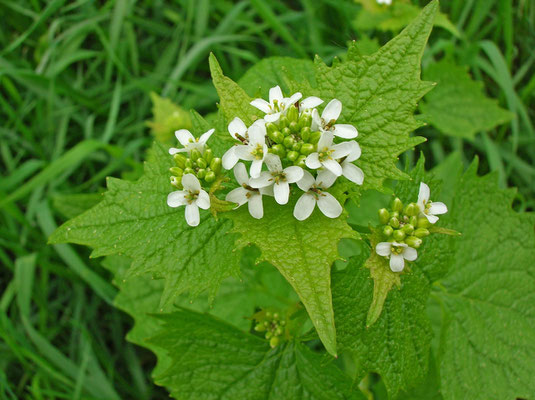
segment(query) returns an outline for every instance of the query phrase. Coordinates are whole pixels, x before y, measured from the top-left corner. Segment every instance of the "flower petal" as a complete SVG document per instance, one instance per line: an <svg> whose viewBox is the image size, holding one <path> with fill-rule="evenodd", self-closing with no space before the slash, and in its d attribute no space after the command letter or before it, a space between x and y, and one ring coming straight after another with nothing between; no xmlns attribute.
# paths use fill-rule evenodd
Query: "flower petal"
<svg viewBox="0 0 535 400"><path fill-rule="evenodd" d="M187 147L185 146L189 143L195 142L195 138L194 137L190 131L185 129L182 129L175 131L175 135L177 139L178 139L182 146Z"/></svg>
<svg viewBox="0 0 535 400"><path fill-rule="evenodd" d="M234 175L237 181L240 185L247 185L249 181L249 177L247 173L245 165L242 163L237 163L233 170L234 174Z"/></svg>
<svg viewBox="0 0 535 400"><path fill-rule="evenodd" d="M307 157L305 161L306 166L311 169L316 169L321 168L321 164L319 160L319 155L316 151L316 153L312 153L309 155Z"/></svg>
<svg viewBox="0 0 535 400"><path fill-rule="evenodd" d="M182 206L187 204L186 196L187 192L185 191L174 191L170 193L169 194L167 198L167 205L174 208L177 207Z"/></svg>
<svg viewBox="0 0 535 400"><path fill-rule="evenodd" d="M276 100L280 103L282 102L284 98L280 86L277 85L269 90L269 101L272 105L274 104L274 100Z"/></svg>
<svg viewBox="0 0 535 400"><path fill-rule="evenodd" d="M430 205L429 210L428 212L433 215L439 215L447 213L448 211L447 207L444 203L440 202L432 202Z"/></svg>
<svg viewBox="0 0 535 400"><path fill-rule="evenodd" d="M169 154L172 155L183 152L187 152L188 150L185 148L177 149L179 148L170 148L169 150Z"/></svg>
<svg viewBox="0 0 535 400"><path fill-rule="evenodd" d="M294 183L300 180L303 176L303 170L301 167L297 166L291 166L284 169L284 173L286 177L287 182L290 183Z"/></svg>
<svg viewBox="0 0 535 400"><path fill-rule="evenodd" d="M260 124L255 124L251 125L248 132L249 134L249 141L250 145L255 147L259 144L261 145L265 144L265 136L266 134L265 127Z"/></svg>
<svg viewBox="0 0 535 400"><path fill-rule="evenodd" d="M234 147L234 152L236 156L240 159L244 160L249 161L255 160L255 157L251 154L252 148L251 146L245 145L238 145Z"/></svg>
<svg viewBox="0 0 535 400"><path fill-rule="evenodd" d="M266 100L258 98L251 101L250 104L251 105L256 108L265 113L269 113L271 112L271 108L269 102L266 101Z"/></svg>
<svg viewBox="0 0 535 400"><path fill-rule="evenodd" d="M262 166L263 162L264 161L255 159L256 160L253 160L251 164L250 171L251 178L255 178L259 177L262 169Z"/></svg>
<svg viewBox="0 0 535 400"><path fill-rule="evenodd" d="M392 254L390 257L390 269L394 272L399 272L403 270L404 268L404 260L402 255L396 254Z"/></svg>
<svg viewBox="0 0 535 400"><path fill-rule="evenodd" d="M342 172L342 168L338 162L332 159L327 159L321 162L321 164L327 169L337 176L341 176L343 171Z"/></svg>
<svg viewBox="0 0 535 400"><path fill-rule="evenodd" d="M324 131L321 135L317 145L318 151L322 151L325 149L330 149L332 145L333 139L333 135L332 133L328 131Z"/></svg>
<svg viewBox="0 0 535 400"><path fill-rule="evenodd" d="M207 192L201 189L198 195L196 202L197 206L205 210L209 209L210 207L210 198Z"/></svg>
<svg viewBox="0 0 535 400"><path fill-rule="evenodd" d="M346 156L350 154L354 149L354 145L350 142L341 142L343 143L335 144L330 148L334 150L331 156L334 159L338 159Z"/></svg>
<svg viewBox="0 0 535 400"><path fill-rule="evenodd" d="M421 181L420 185L418 197L418 205L424 205L428 202L430 195L430 190L428 185L422 182ZM420 211L423 211L422 207Z"/></svg>
<svg viewBox="0 0 535 400"><path fill-rule="evenodd" d="M236 188L231 191L226 195L225 200L231 202L238 204L238 207L248 202L247 193L250 192L246 189L242 187L237 187L239 188Z"/></svg>
<svg viewBox="0 0 535 400"><path fill-rule="evenodd" d="M185 191L195 192L199 192L201 190L201 186L199 181L197 177L194 175L190 173L183 175L182 180L182 187L183 185Z"/></svg>
<svg viewBox="0 0 535 400"><path fill-rule="evenodd" d="M269 185L261 188L259 188L260 194L269 196L273 197L274 195L273 189L273 185Z"/></svg>
<svg viewBox="0 0 535 400"><path fill-rule="evenodd" d="M247 128L245 124L239 117L235 117L229 124L228 126L228 130L231 136L236 139L239 140L236 134L238 134L244 138L247 132Z"/></svg>
<svg viewBox="0 0 535 400"><path fill-rule="evenodd" d="M277 203L282 205L287 204L289 198L289 194L290 190L288 182L279 181L274 184L274 196Z"/></svg>
<svg viewBox="0 0 535 400"><path fill-rule="evenodd" d="M345 139L352 139L357 137L358 136L358 132L356 128L352 125L348 124L335 124L334 127L334 135Z"/></svg>
<svg viewBox="0 0 535 400"><path fill-rule="evenodd" d="M360 146L356 141L352 140L352 141L347 142L351 147L350 153L347 155L346 160L350 161L351 162L356 160L360 158L362 152Z"/></svg>
<svg viewBox="0 0 535 400"><path fill-rule="evenodd" d="M329 102L325 108L322 113L322 119L327 123L328 123L332 120L336 121L339 117L341 113L342 109L342 104L339 100L335 99L334 99Z"/></svg>
<svg viewBox="0 0 535 400"><path fill-rule="evenodd" d="M426 217L431 224L435 224L439 219L440 218L434 215L428 214L422 214Z"/></svg>
<svg viewBox="0 0 535 400"><path fill-rule="evenodd" d="M312 96L310 96L301 101L299 105L300 110L306 110L314 108L322 104L323 100L318 97Z"/></svg>
<svg viewBox="0 0 535 400"><path fill-rule="evenodd" d="M266 122L275 122L279 120L281 113L279 112L275 112L277 113L270 114L266 114L264 118Z"/></svg>
<svg viewBox="0 0 535 400"><path fill-rule="evenodd" d="M282 165L282 163L279 156L275 154L269 153L265 155L265 162L269 170L273 172L280 172L283 170Z"/></svg>
<svg viewBox="0 0 535 400"><path fill-rule="evenodd" d="M239 160L239 159L235 152L235 146L233 146L226 151L222 158L222 164L224 169L229 170L233 168Z"/></svg>
<svg viewBox="0 0 535 400"><path fill-rule="evenodd" d="M327 192L323 192L319 197L317 203L319 208L326 217L332 218L336 218L340 216L342 212L342 207L339 203L334 196Z"/></svg>
<svg viewBox="0 0 535 400"><path fill-rule="evenodd" d="M203 133L199 139L199 143L200 143L204 146L212 135L214 133L215 129L211 128L213 129L208 130L207 132Z"/></svg>
<svg viewBox="0 0 535 400"><path fill-rule="evenodd" d="M287 107L294 104L302 98L302 95L299 91L288 98L284 99L284 103L285 107Z"/></svg>
<svg viewBox="0 0 535 400"><path fill-rule="evenodd" d="M299 188L305 192L307 192L312 186L315 182L315 180L311 173L305 170L304 169L302 178L296 182Z"/></svg>
<svg viewBox="0 0 535 400"><path fill-rule="evenodd" d="M295 205L293 213L294 216L297 220L302 221L308 218L312 213L316 204L316 200L314 196L305 192L298 200Z"/></svg>
<svg viewBox="0 0 535 400"><path fill-rule="evenodd" d="M259 194L254 194L250 196L248 203L248 209L251 216L256 219L261 219L263 216L263 209L262 196Z"/></svg>
<svg viewBox="0 0 535 400"><path fill-rule="evenodd" d="M312 117L311 131L319 131L322 126L321 118L320 117L319 112L314 108L311 115Z"/></svg>
<svg viewBox="0 0 535 400"><path fill-rule="evenodd" d="M263 170L258 177L251 178L249 181L249 185L254 188L261 188L272 185L273 183L273 178L270 172L264 171Z"/></svg>
<svg viewBox="0 0 535 400"><path fill-rule="evenodd" d="M358 167L353 164L346 159L342 164L342 175L351 181L359 185L362 185L364 178L364 174L362 170Z"/></svg>
<svg viewBox="0 0 535 400"><path fill-rule="evenodd" d="M402 254L405 259L409 261L413 261L417 259L417 250L411 247L407 247Z"/></svg>
<svg viewBox="0 0 535 400"><path fill-rule="evenodd" d="M389 256L391 253L391 243L389 242L381 242L377 244L375 250L378 255L383 256Z"/></svg>
<svg viewBox="0 0 535 400"><path fill-rule="evenodd" d="M185 214L186 222L191 226L198 226L200 221L199 209L196 203L194 203L186 205Z"/></svg>
<svg viewBox="0 0 535 400"><path fill-rule="evenodd" d="M322 187L320 188L326 189L332 186L332 184L336 181L337 177L336 175L335 175L330 171L326 169L319 171L316 178L316 182L317 186Z"/></svg>

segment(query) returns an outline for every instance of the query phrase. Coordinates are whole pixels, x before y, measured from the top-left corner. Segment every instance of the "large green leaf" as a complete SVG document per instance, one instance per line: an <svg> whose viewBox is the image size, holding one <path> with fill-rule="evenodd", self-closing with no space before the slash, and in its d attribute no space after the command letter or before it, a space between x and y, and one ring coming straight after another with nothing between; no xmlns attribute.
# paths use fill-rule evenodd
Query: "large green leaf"
<svg viewBox="0 0 535 400"><path fill-rule="evenodd" d="M303 400L364 399L358 391L353 391L351 380L334 365L328 365L332 360L313 352L299 342L289 342L272 349L266 341L257 337L243 332L212 317L183 309L177 312L159 317L164 323L162 331L150 341L167 351L171 359L168 369L155 377L156 382L169 388L173 397L186 400L234 399L247 400L263 399L290 400L298 399Z"/></svg>
<svg viewBox="0 0 535 400"><path fill-rule="evenodd" d="M61 226L50 238L50 243L70 242L87 245L94 248L92 257L115 254L124 255L133 259L129 274L141 274L148 273L165 279L165 289L161 299L163 305L182 292L189 291L193 297L206 290L214 295L222 280L231 275L238 275L241 254L235 250L234 243L237 235L230 233L232 223L227 220L215 220L207 211L202 211L200 225L193 228L188 226L185 221L183 208L174 209L167 206L166 197L173 189L169 182L169 169L172 165L172 159L162 145L155 144L145 165L145 175L135 182L107 178L108 190L99 204Z"/></svg>
<svg viewBox="0 0 535 400"><path fill-rule="evenodd" d="M535 392L535 309L535 240L534 229L535 217L531 214L519 214L510 209L515 191L499 189L495 176L477 177L477 163L473 163L469 170L458 180L454 188L454 196L447 219L463 234L461 238L452 242L445 250L449 256L444 262L449 265L449 273L435 285L435 292L445 313L440 345L440 373L442 380L442 392L445 399L500 399L531 398Z"/></svg>
<svg viewBox="0 0 535 400"><path fill-rule="evenodd" d="M428 67L424 74L425 78L437 83L437 87L425 97L425 102L421 104L422 119L436 127L440 131L448 135L471 139L479 132L491 129L512 119L513 114L499 107L496 100L486 97L483 91L483 86L481 82L473 81L465 68L446 61L441 61Z"/></svg>
<svg viewBox="0 0 535 400"><path fill-rule="evenodd" d="M332 305L330 281L331 264L338 258L338 241L343 238L356 237L356 232L351 229L343 217L332 219L327 218L317 210L306 221L298 221L292 215L295 202L291 202L285 206L277 205L273 199L264 198L264 217L260 220L252 219L245 206L227 215L234 221L234 231L241 233L238 245L245 246L252 243L259 247L262 253L260 259L268 262L276 267L294 288L306 308L315 327L326 349L332 354L336 355L336 333Z"/></svg>

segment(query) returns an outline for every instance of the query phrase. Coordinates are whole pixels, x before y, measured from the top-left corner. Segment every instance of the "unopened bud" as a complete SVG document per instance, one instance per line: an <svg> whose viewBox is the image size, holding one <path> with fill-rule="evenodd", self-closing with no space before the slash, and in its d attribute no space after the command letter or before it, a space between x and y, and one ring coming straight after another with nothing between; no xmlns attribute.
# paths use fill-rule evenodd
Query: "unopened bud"
<svg viewBox="0 0 535 400"><path fill-rule="evenodd" d="M194 174L194 170L192 168L188 167L187 166L184 170L184 174Z"/></svg>
<svg viewBox="0 0 535 400"><path fill-rule="evenodd" d="M291 121L289 125L289 128L292 133L296 133L299 132L299 127L297 122L295 121Z"/></svg>
<svg viewBox="0 0 535 400"><path fill-rule="evenodd" d="M210 164L210 168L216 175L220 173L222 165L222 161L221 158L215 157L217 158L213 158Z"/></svg>
<svg viewBox="0 0 535 400"><path fill-rule="evenodd" d="M201 154L199 150L196 149L192 149L190 153L190 157L193 161L197 161L197 159L201 158Z"/></svg>
<svg viewBox="0 0 535 400"><path fill-rule="evenodd" d="M427 228L431 225L427 218L423 217L418 219L418 223L417 224L418 228Z"/></svg>
<svg viewBox="0 0 535 400"><path fill-rule="evenodd" d="M287 136L291 134L291 132L290 128L286 127L282 129L282 134L285 136Z"/></svg>
<svg viewBox="0 0 535 400"><path fill-rule="evenodd" d="M291 105L288 109L286 115L289 121L291 121L290 124L294 121L297 126L297 121L299 117L299 112L297 108L293 105Z"/></svg>
<svg viewBox="0 0 535 400"><path fill-rule="evenodd" d="M214 171L208 171L210 172L206 172L204 179L207 183L211 183L215 181L216 179L216 173L215 175Z"/></svg>
<svg viewBox="0 0 535 400"><path fill-rule="evenodd" d="M300 133L302 138L304 142L308 142L310 138L311 132L311 131L310 127L306 126L302 128Z"/></svg>
<svg viewBox="0 0 535 400"><path fill-rule="evenodd" d="M416 227L418 223L418 219L417 216L413 216L409 218L409 223L415 227Z"/></svg>
<svg viewBox="0 0 535 400"><path fill-rule="evenodd" d="M204 168L202 168L197 171L197 177L200 179L204 179L205 177L207 172L206 171Z"/></svg>
<svg viewBox="0 0 535 400"><path fill-rule="evenodd" d="M303 143L300 150L300 153L306 156L314 152L315 151L315 147L313 144L309 143Z"/></svg>
<svg viewBox="0 0 535 400"><path fill-rule="evenodd" d="M300 154L298 152L294 151L290 151L287 153L287 157L290 161L294 162L293 161L297 160Z"/></svg>
<svg viewBox="0 0 535 400"><path fill-rule="evenodd" d="M404 213L408 216L414 216L418 214L418 206L412 202L405 207L405 209Z"/></svg>
<svg viewBox="0 0 535 400"><path fill-rule="evenodd" d="M294 165L298 166L302 168L305 168L306 166L306 156L302 155L300 155L296 161L295 160Z"/></svg>
<svg viewBox="0 0 535 400"><path fill-rule="evenodd" d="M293 145L295 142L294 138L292 136L288 136L283 139L283 144L287 149L291 149Z"/></svg>
<svg viewBox="0 0 535 400"><path fill-rule="evenodd" d="M173 156L175 163L176 163L178 167L182 168L182 169L186 167L186 162L187 158L182 154L176 154Z"/></svg>
<svg viewBox="0 0 535 400"><path fill-rule="evenodd" d="M299 152L301 148L302 144L301 142L297 142L292 145L292 150L295 151Z"/></svg>
<svg viewBox="0 0 535 400"><path fill-rule="evenodd" d="M282 115L279 119L279 127L284 128L288 126L289 124L288 118L284 115Z"/></svg>
<svg viewBox="0 0 535 400"><path fill-rule="evenodd" d="M424 228L419 228L414 231L414 235L419 238L422 238L428 236L430 233L428 229Z"/></svg>
<svg viewBox="0 0 535 400"><path fill-rule="evenodd" d="M280 339L277 337L272 337L269 342L271 347L271 348L275 348L280 342Z"/></svg>
<svg viewBox="0 0 535 400"><path fill-rule="evenodd" d="M413 233L414 231L414 226L410 224L405 224L402 229L405 233L405 234L409 235Z"/></svg>
<svg viewBox="0 0 535 400"><path fill-rule="evenodd" d="M409 246L414 248L418 248L420 247L422 243L422 239L419 238L415 236L410 236L405 239L405 243Z"/></svg>
<svg viewBox="0 0 535 400"><path fill-rule="evenodd" d="M286 153L286 151L283 145L279 144L277 144L273 146L272 147L274 154L277 154L281 159L285 157Z"/></svg>
<svg viewBox="0 0 535 400"><path fill-rule="evenodd" d="M390 217L390 214L386 208L383 208L378 211L379 219L381 223L382 224L386 224L388 221Z"/></svg>
<svg viewBox="0 0 535 400"><path fill-rule="evenodd" d="M401 212L403 208L403 204L401 200L400 199L396 197L393 201L392 204L392 208L394 211Z"/></svg>
<svg viewBox="0 0 535 400"><path fill-rule="evenodd" d="M190 158L186 159L185 164L185 168L193 168L193 162Z"/></svg>
<svg viewBox="0 0 535 400"><path fill-rule="evenodd" d="M203 158L209 165L213 158L213 151L209 148L208 148L204 150Z"/></svg>
<svg viewBox="0 0 535 400"><path fill-rule="evenodd" d="M394 231L392 227L388 225L386 226L385 226L383 230L383 234L388 237L392 235Z"/></svg>
<svg viewBox="0 0 535 400"><path fill-rule="evenodd" d="M183 169L181 168L176 167L172 167L171 166L170 171L173 175L180 176L184 175L183 174Z"/></svg>
<svg viewBox="0 0 535 400"><path fill-rule="evenodd" d="M265 337L266 339L270 339L273 335L272 332L268 331L267 333L266 331Z"/></svg>
<svg viewBox="0 0 535 400"><path fill-rule="evenodd" d="M404 231L400 229L393 231L393 237L396 241L400 242L401 241L405 238L406 235Z"/></svg>
<svg viewBox="0 0 535 400"><path fill-rule="evenodd" d="M311 134L309 139L309 143L315 144L314 145L318 143L321 136L321 132L317 131L315 132L311 132Z"/></svg>
<svg viewBox="0 0 535 400"><path fill-rule="evenodd" d="M262 324L258 323L260 324L257 324L254 328L255 331L260 332L264 332L266 331L266 327Z"/></svg>
<svg viewBox="0 0 535 400"><path fill-rule="evenodd" d="M269 133L273 132L277 130L277 125L276 125L272 122L268 122L266 125L266 129L268 133Z"/></svg>
<svg viewBox="0 0 535 400"><path fill-rule="evenodd" d="M282 143L285 137L284 136L282 132L277 130L270 133L267 135L276 143Z"/></svg>
<svg viewBox="0 0 535 400"><path fill-rule="evenodd" d="M203 155L203 158L198 158L196 162L199 168L205 169L208 165L207 161L206 160Z"/></svg>
<svg viewBox="0 0 535 400"><path fill-rule="evenodd" d="M389 221L389 225L394 228L399 228L400 224L399 219L396 217L391 217Z"/></svg>

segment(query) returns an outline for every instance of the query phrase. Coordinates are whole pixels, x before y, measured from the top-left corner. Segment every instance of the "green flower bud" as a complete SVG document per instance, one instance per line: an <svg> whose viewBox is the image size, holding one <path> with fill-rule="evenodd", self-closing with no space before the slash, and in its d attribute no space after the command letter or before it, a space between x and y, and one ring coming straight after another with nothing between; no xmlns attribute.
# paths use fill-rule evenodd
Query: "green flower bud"
<svg viewBox="0 0 535 400"><path fill-rule="evenodd" d="M383 234L388 237L392 235L394 231L392 227L388 225L386 226L385 226L383 230Z"/></svg>
<svg viewBox="0 0 535 400"><path fill-rule="evenodd" d="M197 171L197 177L200 179L204 179L206 175L206 170L203 168L202 168Z"/></svg>
<svg viewBox="0 0 535 400"><path fill-rule="evenodd" d="M269 342L271 347L271 348L275 348L280 342L280 339L277 337L272 337Z"/></svg>
<svg viewBox="0 0 535 400"><path fill-rule="evenodd" d="M300 155L296 161L295 160L294 165L298 166L302 168L305 168L306 166L306 162L305 164L306 158L306 156L302 155Z"/></svg>
<svg viewBox="0 0 535 400"><path fill-rule="evenodd" d="M428 229L424 228L419 228L414 231L414 235L419 238L422 238L428 236L430 233Z"/></svg>
<svg viewBox="0 0 535 400"><path fill-rule="evenodd" d="M268 122L266 125L266 127L268 134L277 130L277 125L272 122Z"/></svg>
<svg viewBox="0 0 535 400"><path fill-rule="evenodd" d="M175 154L173 157L175 162L178 166L178 167L182 168L182 169L186 167L186 162L187 158L182 154Z"/></svg>
<svg viewBox="0 0 535 400"><path fill-rule="evenodd" d="M279 318L279 314L278 313L274 313L273 315L273 319L276 320Z"/></svg>
<svg viewBox="0 0 535 400"><path fill-rule="evenodd" d="M282 134L285 136L287 136L291 134L291 132L290 128L286 127L282 129Z"/></svg>
<svg viewBox="0 0 535 400"><path fill-rule="evenodd" d="M289 121L291 121L290 124L294 121L297 126L297 121L299 117L299 112L297 108L293 105L291 105L288 109L286 115Z"/></svg>
<svg viewBox="0 0 535 400"><path fill-rule="evenodd" d="M209 165L213 158L213 152L210 148L206 148L204 151L203 158Z"/></svg>
<svg viewBox="0 0 535 400"><path fill-rule="evenodd" d="M301 129L308 128L310 128L312 120L312 118L310 114L303 114L299 120L299 125Z"/></svg>
<svg viewBox="0 0 535 400"><path fill-rule="evenodd" d="M418 219L418 223L417 224L418 228L427 228L431 225L427 218L423 217Z"/></svg>
<svg viewBox="0 0 535 400"><path fill-rule="evenodd" d="M198 158L196 162L199 167L200 168L205 169L208 165L208 164L205 158Z"/></svg>
<svg viewBox="0 0 535 400"><path fill-rule="evenodd" d="M295 151L299 152L301 148L302 144L301 142L297 142L292 145L292 150Z"/></svg>
<svg viewBox="0 0 535 400"><path fill-rule="evenodd" d="M304 142L308 142L309 138L310 140L311 131L310 127L306 126L302 128L300 133L301 137L302 138Z"/></svg>
<svg viewBox="0 0 535 400"><path fill-rule="evenodd" d="M293 145L295 142L294 138L290 135L290 136L285 137L283 141L283 145L288 149L291 149Z"/></svg>
<svg viewBox="0 0 535 400"><path fill-rule="evenodd" d="M277 336L283 335L282 334L283 332L281 328L279 327L275 330L274 334Z"/></svg>
<svg viewBox="0 0 535 400"><path fill-rule="evenodd" d="M379 219L381 223L382 224L386 224L388 221L390 217L390 215L387 209L383 208L378 211Z"/></svg>
<svg viewBox="0 0 535 400"><path fill-rule="evenodd" d="M392 204L392 208L394 211L401 212L403 208L403 204L401 200L400 199L396 197L393 201Z"/></svg>
<svg viewBox="0 0 535 400"><path fill-rule="evenodd" d="M281 323L281 326L285 326L286 325L286 321L282 320L284 321L281 321L280 325Z"/></svg>
<svg viewBox="0 0 535 400"><path fill-rule="evenodd" d="M288 126L289 124L288 118L284 115L280 117L279 122L279 126L280 128L284 128Z"/></svg>
<svg viewBox="0 0 535 400"><path fill-rule="evenodd" d="M276 143L282 143L285 137L284 136L282 132L277 130L268 134L269 137Z"/></svg>
<svg viewBox="0 0 535 400"><path fill-rule="evenodd" d="M262 324L258 323L260 324L257 324L254 328L255 331L260 332L264 332L266 331L266 327Z"/></svg>
<svg viewBox="0 0 535 400"><path fill-rule="evenodd" d="M176 167L171 167L170 170L171 173L176 176L182 176L183 174L183 169Z"/></svg>
<svg viewBox="0 0 535 400"><path fill-rule="evenodd" d="M405 224L402 229L403 229L403 232L408 235L412 234L414 231L414 226L410 224Z"/></svg>
<svg viewBox="0 0 535 400"><path fill-rule="evenodd" d="M210 170L216 174L219 174L221 171L222 166L222 162L221 158L217 157L215 158L213 158L210 164Z"/></svg>
<svg viewBox="0 0 535 400"><path fill-rule="evenodd" d="M414 203L410 203L405 207L405 211L403 212L408 216L414 216L418 214L419 210L418 211L418 206Z"/></svg>
<svg viewBox="0 0 535 400"><path fill-rule="evenodd" d="M277 144L273 146L272 147L274 154L278 154L281 159L285 157L286 153L286 151L283 145L279 144Z"/></svg>
<svg viewBox="0 0 535 400"><path fill-rule="evenodd" d="M287 158L291 161L293 162L298 159L298 158L300 154L298 152L294 151L289 151L287 154Z"/></svg>
<svg viewBox="0 0 535 400"><path fill-rule="evenodd" d="M394 211L391 213L391 217L394 217L399 219L400 216L398 211Z"/></svg>
<svg viewBox="0 0 535 400"><path fill-rule="evenodd" d="M184 174L194 174L194 170L192 168L188 167L187 166L184 170Z"/></svg>
<svg viewBox="0 0 535 400"><path fill-rule="evenodd" d="M401 241L405 238L406 235L404 231L400 229L393 231L393 237L396 241L400 242Z"/></svg>
<svg viewBox="0 0 535 400"><path fill-rule="evenodd" d="M208 172L207 172L204 178L204 179L207 183L211 183L215 181L216 179L216 173L215 175L214 171L210 171Z"/></svg>
<svg viewBox="0 0 535 400"><path fill-rule="evenodd" d="M309 139L309 143L311 143L315 145L318 143L321 136L321 132L317 131L315 132L311 132L310 138Z"/></svg>
<svg viewBox="0 0 535 400"><path fill-rule="evenodd" d="M190 159L186 159L185 164L185 168L193 168L193 161Z"/></svg>
<svg viewBox="0 0 535 400"><path fill-rule="evenodd" d="M300 130L297 122L295 121L291 121L289 125L289 128L291 132L296 133Z"/></svg>
<svg viewBox="0 0 535 400"><path fill-rule="evenodd" d="M308 155L314 152L315 151L315 147L313 144L309 143L305 143L301 145L300 153L304 155Z"/></svg>
<svg viewBox="0 0 535 400"><path fill-rule="evenodd" d="M272 332L268 331L267 333L266 331L265 337L266 339L270 339L273 335Z"/></svg>
<svg viewBox="0 0 535 400"><path fill-rule="evenodd" d="M270 311L266 311L265 316L267 319L271 319L272 317L272 313Z"/></svg>
<svg viewBox="0 0 535 400"><path fill-rule="evenodd" d="M417 226L418 222L418 220L417 216L412 216L409 218L409 222L412 226L413 224L413 227Z"/></svg>
<svg viewBox="0 0 535 400"><path fill-rule="evenodd" d="M415 236L410 236L406 238L405 243L409 246L414 248L418 248L420 247L422 243L422 239L419 238Z"/></svg>
<svg viewBox="0 0 535 400"><path fill-rule="evenodd" d="M400 224L399 219L396 217L391 217L389 221L389 225L394 228L399 228Z"/></svg>
<svg viewBox="0 0 535 400"><path fill-rule="evenodd" d="M194 161L198 160L197 159L202 157L200 151L196 149L192 149L190 153L190 158Z"/></svg>

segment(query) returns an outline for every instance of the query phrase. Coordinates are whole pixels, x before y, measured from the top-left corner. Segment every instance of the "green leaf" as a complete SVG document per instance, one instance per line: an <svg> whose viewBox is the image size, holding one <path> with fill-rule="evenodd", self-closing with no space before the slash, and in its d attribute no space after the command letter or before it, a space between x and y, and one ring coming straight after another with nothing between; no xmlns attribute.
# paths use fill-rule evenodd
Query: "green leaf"
<svg viewBox="0 0 535 400"><path fill-rule="evenodd" d="M53 204L54 208L67 218L73 218L99 203L102 199L102 195L98 193L83 193L81 194L58 194L53 197Z"/></svg>
<svg viewBox="0 0 535 400"><path fill-rule="evenodd" d="M363 189L373 188L381 189L384 179L403 179L407 176L395 167L398 155L423 141L421 137L409 137L410 133L423 124L415 120L413 114L419 100L433 85L420 80L420 61L437 9L437 1L432 1L422 12L404 31L371 56L363 56L356 61L352 58L328 68L320 59L316 59L316 73L317 87L309 91L327 101L333 98L339 99L343 105L340 122L350 123L357 127L359 134L358 140L362 149L362 156L356 163L363 171L365 175Z"/></svg>
<svg viewBox="0 0 535 400"><path fill-rule="evenodd" d="M442 305L444 314L439 356L442 392L445 399L469 398L474 400L494 398L499 399L530 398L535 392L535 363L535 271L534 267L535 253L534 215L524 213L520 214L510 209L515 191L499 189L495 174L480 177L476 176L477 166L476 161L454 186L454 198L448 214L444 219L462 233L461 237L436 250L450 255L444 262L450 265L449 273L435 286L435 293Z"/></svg>
<svg viewBox="0 0 535 400"><path fill-rule="evenodd" d="M336 355L336 333L332 305L330 281L331 264L338 258L338 241L343 238L355 238L357 234L347 224L344 217L329 219L316 209L309 219L300 222L293 217L294 200L282 207L269 197L264 199L264 217L260 220L252 219L245 206L227 215L234 223L234 231L242 234L237 245L244 246L253 243L261 250L260 260L268 262L277 268L294 288L305 306L322 342L329 353Z"/></svg>
<svg viewBox="0 0 535 400"><path fill-rule="evenodd" d="M68 242L82 244L93 247L92 257L96 257L114 254L124 255L134 260L130 269L130 274L151 273L154 277L165 278L165 288L161 301L163 305L182 292L189 291L192 297L207 289L214 296L221 281L231 275L238 275L240 256L234 245L236 235L230 233L232 223L227 220L216 220L206 211L201 211L201 221L199 226L193 228L188 226L185 221L183 208L174 209L167 206L166 197L173 189L169 182L169 169L172 165L172 159L162 145L155 144L145 165L145 175L135 182L109 178L107 182L108 190L99 204L58 228L50 238L50 243L63 243Z"/></svg>
<svg viewBox="0 0 535 400"><path fill-rule="evenodd" d="M150 341L159 347L166 350L172 359L168 369L156 376L156 382L169 388L173 397L186 400L233 399L293 399L325 399L364 399L360 393L353 391L351 380L334 365L328 365L332 360L315 353L299 342L289 342L271 349L267 341L241 331L209 316L184 310L158 317L165 323L161 332Z"/></svg>
<svg viewBox="0 0 535 400"><path fill-rule="evenodd" d="M190 118L189 113L174 103L169 99L161 97L152 91L150 95L153 105L152 109L153 117L153 121L147 121L147 126L150 127L155 139L163 143L167 143L174 140L174 132L179 129L190 129L192 124Z"/></svg>
<svg viewBox="0 0 535 400"><path fill-rule="evenodd" d="M442 61L435 64L431 64L425 71L424 75L426 79L437 82L437 87L425 97L425 102L421 104L422 119L431 124L446 135L472 139L479 132L491 129L512 119L512 113L498 106L497 101L486 97L483 91L483 86L482 82L472 80L465 67L459 66L447 61Z"/></svg>

